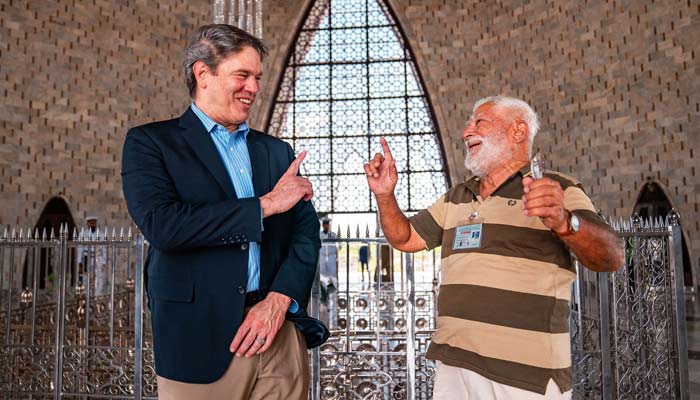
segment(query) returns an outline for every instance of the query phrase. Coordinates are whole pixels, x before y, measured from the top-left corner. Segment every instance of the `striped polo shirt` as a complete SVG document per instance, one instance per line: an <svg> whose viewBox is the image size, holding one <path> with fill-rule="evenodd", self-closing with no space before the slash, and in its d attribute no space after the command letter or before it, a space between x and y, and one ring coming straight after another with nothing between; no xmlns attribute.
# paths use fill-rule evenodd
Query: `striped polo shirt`
<svg viewBox="0 0 700 400"><path fill-rule="evenodd" d="M572 388L572 375L569 328L569 301L575 273L568 249L561 240L536 217L525 216L522 210L522 177L530 175L529 166L512 175L490 196L484 199L479 194L479 179L473 178L452 188L433 204L410 219L412 226L423 239L429 249L442 245L442 280L438 298L438 316L437 327L427 353L428 358L453 366L467 369L500 383L543 394L551 377L564 392ZM579 182L563 174L549 171L544 175L560 183L564 193L564 207L587 221L603 223ZM456 228L477 222L482 224L480 248L466 248L462 245L454 246ZM473 220L468 217L477 214Z"/></svg>

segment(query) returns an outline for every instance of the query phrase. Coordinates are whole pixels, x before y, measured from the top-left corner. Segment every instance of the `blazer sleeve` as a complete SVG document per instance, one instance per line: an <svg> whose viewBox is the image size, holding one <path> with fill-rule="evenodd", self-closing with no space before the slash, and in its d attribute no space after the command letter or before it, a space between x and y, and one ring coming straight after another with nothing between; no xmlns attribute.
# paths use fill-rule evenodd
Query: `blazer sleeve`
<svg viewBox="0 0 700 400"><path fill-rule="evenodd" d="M282 262L269 290L284 294L295 300L301 308L306 308L311 290L315 277L321 244L320 239L320 226L316 212L311 201L305 201L301 199L292 209L294 216L294 225L288 254ZM295 157L291 147L287 145L288 155L290 164Z"/></svg>
<svg viewBox="0 0 700 400"><path fill-rule="evenodd" d="M177 192L173 181L165 165L161 149L142 127L131 128L127 134L123 148L122 161L122 179L123 191L130 215L151 245L161 251L170 251L185 250L194 248L228 246L244 242L261 241L261 206L258 198L233 199L214 203L193 204L182 201Z"/></svg>

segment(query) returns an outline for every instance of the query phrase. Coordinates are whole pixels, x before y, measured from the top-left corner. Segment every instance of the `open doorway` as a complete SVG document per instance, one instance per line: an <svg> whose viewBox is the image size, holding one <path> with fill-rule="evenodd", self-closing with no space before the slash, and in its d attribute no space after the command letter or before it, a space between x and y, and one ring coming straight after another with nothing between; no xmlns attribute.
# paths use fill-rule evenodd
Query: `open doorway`
<svg viewBox="0 0 700 400"><path fill-rule="evenodd" d="M47 203L41 213L32 231L42 235L45 233L47 238L53 233L57 237L63 224L67 224L68 228L68 232L73 232L75 228L75 223L69 207L63 198L57 196L51 198ZM58 268L57 262L57 258L52 255L52 249L47 247L39 249L36 255L25 259L22 275L22 287L32 286L34 278L33 274L37 274L37 285L39 289L45 289L53 284L54 271ZM69 276L69 281L71 285L74 283L75 275L74 271L70 271Z"/></svg>

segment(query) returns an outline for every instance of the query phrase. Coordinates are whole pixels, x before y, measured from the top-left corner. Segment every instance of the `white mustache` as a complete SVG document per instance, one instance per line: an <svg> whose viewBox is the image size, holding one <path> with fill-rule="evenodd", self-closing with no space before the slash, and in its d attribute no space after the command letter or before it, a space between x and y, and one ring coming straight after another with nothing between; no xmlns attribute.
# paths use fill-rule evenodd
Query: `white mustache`
<svg viewBox="0 0 700 400"><path fill-rule="evenodd" d="M467 156L471 155L470 154L470 146L476 144L480 144L483 146L491 144L490 141L485 138L481 136L472 135L474 136L472 136L467 137L464 141L464 142L467 152Z"/></svg>

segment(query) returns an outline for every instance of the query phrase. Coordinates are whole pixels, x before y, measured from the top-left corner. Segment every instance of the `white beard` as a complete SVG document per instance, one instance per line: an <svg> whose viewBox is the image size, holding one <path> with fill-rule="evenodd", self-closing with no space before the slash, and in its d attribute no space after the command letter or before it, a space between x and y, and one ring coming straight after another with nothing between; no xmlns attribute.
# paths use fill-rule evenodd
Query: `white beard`
<svg viewBox="0 0 700 400"><path fill-rule="evenodd" d="M481 141L480 149L477 155L471 155L467 145L467 154L465 158L464 165L474 175L480 177L484 177L497 166L510 160L513 152L504 134L492 134L486 137L478 136L472 136L472 140L476 139Z"/></svg>

